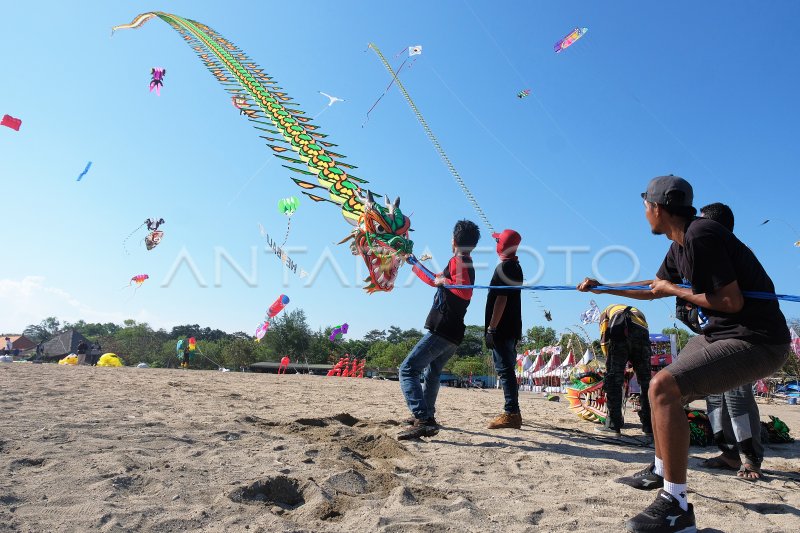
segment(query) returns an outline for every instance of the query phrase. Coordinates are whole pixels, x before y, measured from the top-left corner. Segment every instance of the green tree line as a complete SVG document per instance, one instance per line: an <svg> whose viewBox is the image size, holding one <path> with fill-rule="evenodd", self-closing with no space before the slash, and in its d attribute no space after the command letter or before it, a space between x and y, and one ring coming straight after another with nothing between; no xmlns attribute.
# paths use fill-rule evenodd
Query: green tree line
<svg viewBox="0 0 800 533"><path fill-rule="evenodd" d="M280 315L260 342L255 342L252 336L243 332L231 333L194 324L175 326L170 330L153 328L146 323L127 320L120 325L112 323L88 323L82 320L72 323L61 323L56 317L48 317L37 324L28 326L22 333L36 342L45 341L64 329L75 329L92 341L100 343L104 352L117 353L129 366L144 362L151 366L164 367L176 363L176 345L178 340L195 337L199 349L192 363L193 368L215 369L220 366L236 369L261 361L277 362L286 354L295 363L332 364L345 354L366 359L368 368L397 368L425 332L414 328L407 329L391 326L385 330L372 329L360 339L346 337L335 343L328 340L334 325L312 330L302 309L294 309ZM568 328L561 336L552 327L534 326L526 331L517 348L519 353L559 344L564 355L572 348L579 359L587 348L600 355L599 340L591 338L589 332L579 326ZM492 356L483 343L483 326L468 325L464 340L445 369L459 376L493 374ZM665 328L662 333L677 333L679 346L684 346L692 334L684 328ZM797 358L790 356L785 372L795 375L800 374ZM800 332L800 319L791 319L788 324Z"/></svg>

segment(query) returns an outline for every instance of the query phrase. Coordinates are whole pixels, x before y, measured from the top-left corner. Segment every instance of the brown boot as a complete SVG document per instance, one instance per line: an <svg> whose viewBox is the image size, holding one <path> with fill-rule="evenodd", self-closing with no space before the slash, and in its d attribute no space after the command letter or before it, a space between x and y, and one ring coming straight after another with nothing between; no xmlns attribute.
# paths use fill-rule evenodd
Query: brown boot
<svg viewBox="0 0 800 533"><path fill-rule="evenodd" d="M504 428L521 429L522 418L520 413L504 413L491 421L488 426L488 429L500 429Z"/></svg>

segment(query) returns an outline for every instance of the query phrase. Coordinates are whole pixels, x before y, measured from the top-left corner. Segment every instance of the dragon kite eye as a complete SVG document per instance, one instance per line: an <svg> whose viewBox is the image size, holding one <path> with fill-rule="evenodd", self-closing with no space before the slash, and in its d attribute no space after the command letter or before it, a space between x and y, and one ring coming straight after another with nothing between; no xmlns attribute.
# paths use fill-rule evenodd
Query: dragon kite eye
<svg viewBox="0 0 800 533"><path fill-rule="evenodd" d="M385 234L386 232L385 228L380 224L376 224L375 230L377 234Z"/></svg>

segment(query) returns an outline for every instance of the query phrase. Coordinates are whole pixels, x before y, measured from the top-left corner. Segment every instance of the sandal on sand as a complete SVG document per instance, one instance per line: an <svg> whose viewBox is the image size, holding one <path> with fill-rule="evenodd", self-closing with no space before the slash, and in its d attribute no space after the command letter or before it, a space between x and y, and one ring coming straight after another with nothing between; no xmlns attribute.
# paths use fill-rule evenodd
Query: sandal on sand
<svg viewBox="0 0 800 533"><path fill-rule="evenodd" d="M749 481L755 481L762 480L764 476L761 470L760 466L744 463L740 468L737 473L737 477Z"/></svg>
<svg viewBox="0 0 800 533"><path fill-rule="evenodd" d="M700 467L710 469L723 470L740 471L741 466L732 466L721 457L723 456L719 456L711 458L702 461L699 465Z"/></svg>

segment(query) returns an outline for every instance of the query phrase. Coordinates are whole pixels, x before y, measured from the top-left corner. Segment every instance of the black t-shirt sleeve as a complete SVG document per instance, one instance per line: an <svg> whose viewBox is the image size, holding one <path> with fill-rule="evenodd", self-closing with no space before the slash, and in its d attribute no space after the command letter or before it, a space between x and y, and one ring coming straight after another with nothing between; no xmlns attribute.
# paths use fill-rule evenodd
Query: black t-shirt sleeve
<svg viewBox="0 0 800 533"><path fill-rule="evenodd" d="M686 244L686 249L689 259L692 289L695 294L713 293L722 287L729 284L737 279L736 271L723 239L715 235L707 234L693 239Z"/></svg>
<svg viewBox="0 0 800 533"><path fill-rule="evenodd" d="M490 286L519 286L523 284L522 271L518 262L514 261L504 261L497 268L491 282ZM514 289L493 289L490 291L497 296L508 296L517 291Z"/></svg>
<svg viewBox="0 0 800 533"><path fill-rule="evenodd" d="M673 244L668 251L661 265L656 274L656 277L660 279L669 281L673 283L681 283L682 280L678 270L675 255L675 247Z"/></svg>

